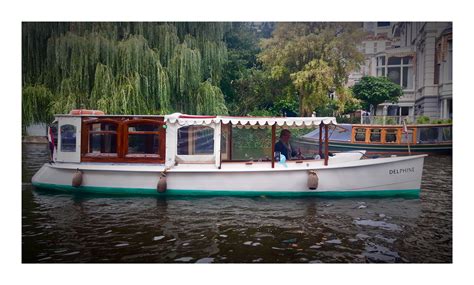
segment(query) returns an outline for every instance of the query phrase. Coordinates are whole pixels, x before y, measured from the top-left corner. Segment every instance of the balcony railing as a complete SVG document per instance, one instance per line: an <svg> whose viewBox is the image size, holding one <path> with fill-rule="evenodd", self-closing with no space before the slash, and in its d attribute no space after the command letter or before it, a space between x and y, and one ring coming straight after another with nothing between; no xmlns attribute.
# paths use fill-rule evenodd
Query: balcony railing
<svg viewBox="0 0 474 285"><path fill-rule="evenodd" d="M399 125L403 124L403 122L405 119L407 124L416 124L416 117L414 116L371 116L365 115L361 116L361 124L365 124L386 125Z"/></svg>

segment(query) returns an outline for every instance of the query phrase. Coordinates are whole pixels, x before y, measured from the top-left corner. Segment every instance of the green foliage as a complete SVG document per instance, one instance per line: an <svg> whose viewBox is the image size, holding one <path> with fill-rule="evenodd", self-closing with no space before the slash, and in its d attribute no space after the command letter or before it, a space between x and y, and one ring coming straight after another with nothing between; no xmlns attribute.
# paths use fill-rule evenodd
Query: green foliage
<svg viewBox="0 0 474 285"><path fill-rule="evenodd" d="M224 68L221 83L221 88L230 112L234 115L245 115L249 110L245 104L249 97L253 97L252 99L263 99L254 101L255 106L265 105L266 96L257 95L256 98L252 88L247 88L248 82L260 82L260 84L267 83L268 80L263 80L262 76L263 72L256 72L258 63L256 57L260 50L258 43L259 40L256 29L252 28L252 23L245 22L243 23L233 23L231 28L225 35L224 40L227 46L228 60ZM261 86L265 93L264 95L268 94L267 86Z"/></svg>
<svg viewBox="0 0 474 285"><path fill-rule="evenodd" d="M293 85L294 89L298 92L300 115L310 115L315 108L323 108L328 102L327 96L330 90L343 87L347 80L348 74L362 63L364 57L357 49L356 44L362 39L363 34L357 25L350 23L278 23L271 39L262 40L262 51L258 57L268 71L272 79L285 86Z"/></svg>
<svg viewBox="0 0 474 285"><path fill-rule="evenodd" d="M267 109L272 106L274 100L270 86L271 80L266 72L256 68L252 68L239 79L234 82L233 86L239 96L238 104L232 105L233 114L240 115L245 115L254 110L255 109Z"/></svg>
<svg viewBox="0 0 474 285"><path fill-rule="evenodd" d="M298 100L295 98L290 98L283 98L275 102L272 108L271 109L271 113L275 116L285 116L292 117L297 116L298 112Z"/></svg>
<svg viewBox="0 0 474 285"><path fill-rule="evenodd" d="M399 98L403 95L402 90L400 86L394 83L385 77L364 76L358 83L354 85L352 89L354 94L356 98L361 100L364 108L368 110L371 104L375 107L377 105L387 101L394 103L397 103Z"/></svg>
<svg viewBox="0 0 474 285"><path fill-rule="evenodd" d="M417 118L416 121L417 124L429 124L430 122L430 118L427 116L421 116Z"/></svg>
<svg viewBox="0 0 474 285"><path fill-rule="evenodd" d="M23 92L30 94L26 87L33 85L43 86L51 91L51 112L66 113L73 108L87 108L100 109L113 114L163 114L176 111L194 113L199 108L200 112L219 113L228 113L219 88L228 56L226 45L223 40L231 25L227 23L100 23L89 22L85 23L23 23ZM42 118L38 109L29 108L26 123L32 118ZM215 101L203 102L202 99ZM203 104L210 105L204 108Z"/></svg>
<svg viewBox="0 0 474 285"><path fill-rule="evenodd" d="M217 115L225 115L228 113L227 109L225 105L224 97L221 90L217 87L212 85L210 81L205 82L201 83L199 89L197 90L196 103L196 109L194 113L198 114Z"/></svg>
<svg viewBox="0 0 474 285"><path fill-rule="evenodd" d="M52 115L50 106L52 97L51 91L43 85L28 85L23 88L22 93L22 122L23 126L27 126L34 123L51 121Z"/></svg>
<svg viewBox="0 0 474 285"><path fill-rule="evenodd" d="M435 119L430 122L433 124L452 124L452 119Z"/></svg>

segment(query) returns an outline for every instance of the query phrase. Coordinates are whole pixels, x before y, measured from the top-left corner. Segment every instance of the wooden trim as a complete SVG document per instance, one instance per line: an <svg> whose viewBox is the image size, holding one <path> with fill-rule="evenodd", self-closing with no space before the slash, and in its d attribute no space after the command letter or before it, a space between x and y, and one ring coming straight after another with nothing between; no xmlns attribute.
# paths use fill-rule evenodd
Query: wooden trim
<svg viewBox="0 0 474 285"><path fill-rule="evenodd" d="M231 160L232 160L232 154L233 142L232 138L233 134L233 131L232 124L228 124L229 132L229 155L228 159Z"/></svg>
<svg viewBox="0 0 474 285"><path fill-rule="evenodd" d="M221 147L222 143L223 125L221 120L220 125L220 131L221 133L219 134L220 138L219 143L219 162L218 169L221 169L222 161L222 151ZM227 139L226 141L226 151L227 149Z"/></svg>
<svg viewBox="0 0 474 285"><path fill-rule="evenodd" d="M326 166L328 165L329 145L328 130L328 126L327 124L323 127L325 127L325 150L324 161L324 165Z"/></svg>
<svg viewBox="0 0 474 285"><path fill-rule="evenodd" d="M275 148L276 132L276 124L272 125L272 151L271 158L272 156L271 163L271 167L274 168L275 164Z"/></svg>
<svg viewBox="0 0 474 285"><path fill-rule="evenodd" d="M412 137L412 144L415 145L417 144L417 139L416 141L417 135L417 128L413 128ZM407 129L409 130L408 127Z"/></svg>
<svg viewBox="0 0 474 285"><path fill-rule="evenodd" d="M322 146L323 142L322 141L322 137L323 123L321 122L319 126L319 156L322 157Z"/></svg>
<svg viewBox="0 0 474 285"><path fill-rule="evenodd" d="M163 127L165 124L163 116L150 119L137 118L137 119L127 117L107 118L83 117L82 126L81 149L81 161L86 162L121 162L144 163L164 163L165 159L165 148L166 138L165 130ZM151 154L151 157L147 157L148 154L143 154L143 157L139 154L128 155L128 134L151 134L159 136L159 153L155 154ZM110 154L94 154L92 155L88 153L90 140L90 134L115 134L117 137L116 146L117 144L117 150L116 155ZM153 124L161 126L160 131L149 131L151 132L144 131L128 132L128 126L135 124ZM109 123L117 125L117 131L90 131L90 125L96 123Z"/></svg>
<svg viewBox="0 0 474 285"><path fill-rule="evenodd" d="M351 143L355 143L356 129L356 127L352 127L351 130Z"/></svg>

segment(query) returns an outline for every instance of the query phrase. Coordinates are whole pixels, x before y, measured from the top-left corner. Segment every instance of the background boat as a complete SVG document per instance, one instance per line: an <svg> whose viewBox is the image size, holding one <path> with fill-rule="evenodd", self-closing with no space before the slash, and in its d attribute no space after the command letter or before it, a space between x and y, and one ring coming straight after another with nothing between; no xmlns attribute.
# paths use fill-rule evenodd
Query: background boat
<svg viewBox="0 0 474 285"><path fill-rule="evenodd" d="M452 124L408 125L406 134L402 125L378 125L340 124L336 126L331 126L328 132L329 138L329 151L334 152L338 152L360 150L366 150L368 154L382 153L389 154L408 154L408 147L410 147L411 152L427 154L452 154ZM303 148L314 147L314 144L319 144L319 128L303 136L294 143ZM322 135L324 138L324 129Z"/></svg>

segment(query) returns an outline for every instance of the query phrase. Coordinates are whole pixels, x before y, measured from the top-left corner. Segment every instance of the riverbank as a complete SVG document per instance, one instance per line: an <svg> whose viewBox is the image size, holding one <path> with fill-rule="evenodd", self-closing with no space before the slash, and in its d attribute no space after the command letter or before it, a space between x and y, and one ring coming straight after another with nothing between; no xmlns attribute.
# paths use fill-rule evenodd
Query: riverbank
<svg viewBox="0 0 474 285"><path fill-rule="evenodd" d="M43 144L47 144L48 142L47 137L43 136L23 136L22 139L22 143L26 143Z"/></svg>

